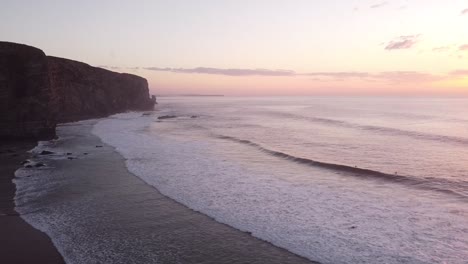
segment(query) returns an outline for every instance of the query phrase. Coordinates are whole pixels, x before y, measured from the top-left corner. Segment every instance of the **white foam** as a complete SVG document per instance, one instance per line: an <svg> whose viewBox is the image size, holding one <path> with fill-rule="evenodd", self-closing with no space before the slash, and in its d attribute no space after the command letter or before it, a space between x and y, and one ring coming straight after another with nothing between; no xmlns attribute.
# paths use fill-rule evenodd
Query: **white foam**
<svg viewBox="0 0 468 264"><path fill-rule="evenodd" d="M461 209L448 201L442 203L427 197L419 197L417 192L413 193L406 189L393 186L384 186L378 183L344 179L325 171L308 171L297 165L269 157L258 151L258 159L271 159L275 167L256 166L249 167L215 154L217 148L234 148L234 144L210 140L186 140L166 134L153 133L155 117L142 116L138 113L126 113L98 122L92 131L106 143L115 147L126 159L126 164L130 171L168 196L193 209L208 215L219 221L239 229L310 259L324 263L464 263L468 255L468 218L466 207ZM311 173L314 180L302 181L286 180L288 174ZM246 152L257 152L247 147L235 146Z"/></svg>

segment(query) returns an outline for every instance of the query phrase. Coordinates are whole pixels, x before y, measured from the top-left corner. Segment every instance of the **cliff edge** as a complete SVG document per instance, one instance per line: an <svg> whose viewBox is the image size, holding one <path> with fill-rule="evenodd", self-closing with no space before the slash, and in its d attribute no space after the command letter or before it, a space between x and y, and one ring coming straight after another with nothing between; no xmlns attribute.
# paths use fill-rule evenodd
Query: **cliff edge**
<svg viewBox="0 0 468 264"><path fill-rule="evenodd" d="M155 101L150 98L147 80L135 75L113 72L105 69L94 67L84 63L45 55L43 51L34 47L10 42L0 42L0 139L22 138L45 139L55 137L55 127L58 122L66 122L106 116L117 113L132 110L148 110L153 109Z"/></svg>

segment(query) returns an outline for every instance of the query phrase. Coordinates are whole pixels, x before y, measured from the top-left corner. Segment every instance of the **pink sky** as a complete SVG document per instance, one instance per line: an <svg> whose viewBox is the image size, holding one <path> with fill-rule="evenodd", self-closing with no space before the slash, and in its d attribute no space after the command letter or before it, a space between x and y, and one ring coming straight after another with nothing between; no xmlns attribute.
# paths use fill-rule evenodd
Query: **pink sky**
<svg viewBox="0 0 468 264"><path fill-rule="evenodd" d="M468 2L461 0L442 1L438 0L401 0L387 1L359 0L339 1L280 0L198 1L152 1L148 0L130 1L17 1L7 0L2 5L0 31L3 40L24 43L41 48L48 54L82 61L116 71L134 73L148 79L152 93L161 94L286 95L443 95L464 96L468 94Z"/></svg>

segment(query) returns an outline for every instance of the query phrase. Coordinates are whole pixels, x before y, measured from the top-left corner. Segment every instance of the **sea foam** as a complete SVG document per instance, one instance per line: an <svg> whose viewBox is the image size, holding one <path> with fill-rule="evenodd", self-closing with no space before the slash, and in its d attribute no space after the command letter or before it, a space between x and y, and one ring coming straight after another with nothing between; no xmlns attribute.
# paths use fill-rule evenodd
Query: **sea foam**
<svg viewBox="0 0 468 264"><path fill-rule="evenodd" d="M447 199L445 203L435 202L436 197L425 196L418 192L394 185L345 177L337 173L319 169L307 168L300 164L295 164L267 155L254 148L213 138L186 138L164 132L165 123L156 123L156 116L143 116L139 113L125 113L97 122L92 132L113 147L125 157L127 166L130 171L166 195L187 206L210 216L217 220L300 255L322 263L463 263L468 255L467 218L466 211L460 210ZM247 152L250 160L245 163L229 157L240 156ZM178 120L170 121L170 126L177 126ZM220 155L219 149L226 150Z"/></svg>

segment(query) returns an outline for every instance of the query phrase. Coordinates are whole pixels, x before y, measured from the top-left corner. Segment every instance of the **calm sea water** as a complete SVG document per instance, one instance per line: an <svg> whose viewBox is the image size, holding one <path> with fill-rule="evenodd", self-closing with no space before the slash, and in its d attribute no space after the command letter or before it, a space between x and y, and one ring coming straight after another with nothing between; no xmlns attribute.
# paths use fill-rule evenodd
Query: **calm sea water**
<svg viewBox="0 0 468 264"><path fill-rule="evenodd" d="M125 159L129 170L165 195L193 209L222 222L307 258L324 263L465 263L468 256L468 117L468 99L420 98L347 98L279 97L238 98L228 97L160 97L156 112L151 115L128 113L101 120L92 131L105 142L114 147ZM157 119L164 115L171 115L175 118Z"/></svg>
<svg viewBox="0 0 468 264"><path fill-rule="evenodd" d="M323 168L348 177L365 177L370 180L377 179L390 183L399 183L403 187L419 188L431 191L445 192L463 201L468 200L468 116L468 99L407 98L314 98L282 97L259 98L162 98L160 109L180 118L151 128L153 131L181 138L208 141L229 141L250 147L248 153L240 151L239 159L254 163L259 154L276 156L281 159L304 164L304 170L308 167ZM199 116L194 120L180 120L192 115ZM438 194L431 192L424 192L425 197ZM274 164L263 164L269 167ZM220 152L227 151L221 148Z"/></svg>

